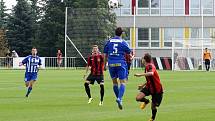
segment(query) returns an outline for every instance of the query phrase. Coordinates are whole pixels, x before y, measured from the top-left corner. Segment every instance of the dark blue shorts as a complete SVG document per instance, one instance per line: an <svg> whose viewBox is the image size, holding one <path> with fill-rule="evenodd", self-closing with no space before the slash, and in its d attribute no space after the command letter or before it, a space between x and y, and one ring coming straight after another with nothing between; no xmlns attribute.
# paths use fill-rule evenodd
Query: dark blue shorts
<svg viewBox="0 0 215 121"><path fill-rule="evenodd" d="M123 66L114 66L116 67L112 66L109 66L109 72L112 79L120 78L118 79L121 80L127 80L128 74L127 65Z"/></svg>
<svg viewBox="0 0 215 121"><path fill-rule="evenodd" d="M37 73L25 73L25 77L24 81L27 82L32 80L35 81L37 80Z"/></svg>

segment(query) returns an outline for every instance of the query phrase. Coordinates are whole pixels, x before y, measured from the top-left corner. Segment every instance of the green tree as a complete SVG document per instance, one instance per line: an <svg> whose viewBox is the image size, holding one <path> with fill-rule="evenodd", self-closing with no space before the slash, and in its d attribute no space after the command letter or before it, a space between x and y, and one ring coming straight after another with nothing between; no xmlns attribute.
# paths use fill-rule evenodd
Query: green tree
<svg viewBox="0 0 215 121"><path fill-rule="evenodd" d="M32 14L32 10L30 5L28 1L24 0L17 0L17 4L16 5L13 9L11 14L9 18L8 26L8 30L7 35L9 47L13 50L16 50L19 55L22 56L26 56L30 51L32 47L32 39L34 34L34 30L33 28L34 22Z"/></svg>
<svg viewBox="0 0 215 121"><path fill-rule="evenodd" d="M100 50L103 50L103 46L108 37L113 36L114 28L115 30L116 21L116 17L108 8L107 0L93 0L88 4L80 4L83 5L81 8L68 8L68 31L67 33L70 38L75 44L82 54L86 57L89 55L89 52L94 44L100 45L99 46ZM78 56L78 53L73 49L74 50L69 50L67 51L69 56ZM70 43L67 47L72 46Z"/></svg>
<svg viewBox="0 0 215 121"><path fill-rule="evenodd" d="M79 31L80 34L94 34L94 37L90 38L88 37L84 38L76 37L74 41L76 43L77 47L84 51L82 51L82 53L89 52L89 47L90 49L92 44L97 44L102 45L107 37L108 36L112 35L113 31L113 27L115 27L115 16L108 10L107 3L108 0L64 0L63 4L60 0L43 0L44 3L45 1L45 6L43 7L43 11L44 15L40 22L39 42L37 42L39 45L39 49L40 53L44 56L56 56L56 51L59 47L62 50L64 50L64 41L65 19L65 7L68 7L73 9L90 8L98 8L93 11L96 15L96 17L90 16L88 13L88 16L79 16L80 21L76 19L77 20L71 20L73 19L69 18L71 14L69 10L68 11L68 22L73 23L71 22L76 22L75 27L74 25L72 29L76 28L77 26L79 29L84 31ZM93 26L88 25L92 24L93 20L95 22ZM86 25L84 29L84 26L80 26L80 24ZM84 19L89 21L85 21L87 22L81 21ZM69 24L67 28L71 27ZM71 30L67 31L71 33ZM84 44L85 48L82 48Z"/></svg>
<svg viewBox="0 0 215 121"><path fill-rule="evenodd" d="M45 14L40 22L39 43L39 48L38 46L40 53L44 56L56 56L56 52L58 48L64 49L64 41L63 43L64 37L64 30L65 12L65 8L64 3L59 2L62 0L47 0L45 5L43 9Z"/></svg>
<svg viewBox="0 0 215 121"><path fill-rule="evenodd" d="M8 48L7 40L5 32L7 28L7 26L8 14L6 13L7 11L5 4L6 3L2 0L0 2L0 57L5 56L6 52L7 54Z"/></svg>

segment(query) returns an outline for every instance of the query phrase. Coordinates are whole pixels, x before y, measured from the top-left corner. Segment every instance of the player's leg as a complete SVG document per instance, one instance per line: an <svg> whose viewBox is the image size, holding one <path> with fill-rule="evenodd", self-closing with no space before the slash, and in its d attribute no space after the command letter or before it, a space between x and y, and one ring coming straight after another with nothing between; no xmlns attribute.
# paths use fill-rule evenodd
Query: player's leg
<svg viewBox="0 0 215 121"><path fill-rule="evenodd" d="M124 67L122 66L120 67L118 67L118 72L120 84L119 90L119 94L118 99L121 100L122 100L123 95L124 95L126 84L127 79L128 75L127 72L127 68L125 65Z"/></svg>
<svg viewBox="0 0 215 121"><path fill-rule="evenodd" d="M34 82L37 80L37 73L30 73L29 76L30 74L29 78L28 91L27 89L26 97L28 97L31 92L32 91Z"/></svg>
<svg viewBox="0 0 215 121"><path fill-rule="evenodd" d="M104 76L102 75L99 76L98 75L96 80L97 82L100 86L100 101L99 106L102 106L103 105L104 91Z"/></svg>
<svg viewBox="0 0 215 121"><path fill-rule="evenodd" d="M117 75L119 75L119 78L120 84L118 97L116 101L118 104L119 109L122 109L122 99L125 92L127 78L128 74L127 73L127 66L120 66L118 67L117 68Z"/></svg>
<svg viewBox="0 0 215 121"><path fill-rule="evenodd" d="M104 83L100 83L100 103L99 104L100 106L103 105L104 92Z"/></svg>
<svg viewBox="0 0 215 121"><path fill-rule="evenodd" d="M210 60L208 60L208 72L210 69Z"/></svg>
<svg viewBox="0 0 215 121"><path fill-rule="evenodd" d="M118 77L116 71L116 67L109 67L109 72L112 79L113 85L113 90L115 94L116 98L118 98L119 90L117 79Z"/></svg>
<svg viewBox="0 0 215 121"><path fill-rule="evenodd" d="M29 83L26 95L27 98L31 92L33 88L33 85L36 80L30 80Z"/></svg>
<svg viewBox="0 0 215 121"><path fill-rule="evenodd" d="M157 107L159 107L162 101L163 95L163 93L159 93L161 94L156 94L152 95L152 101L151 106L152 114L151 121L154 121L156 117L157 111Z"/></svg>
<svg viewBox="0 0 215 121"><path fill-rule="evenodd" d="M93 98L91 97L90 86L88 85L93 84L94 84L95 79L94 78L92 74L90 74L87 78L84 84L85 90L88 97L88 104L90 104L91 103Z"/></svg>
<svg viewBox="0 0 215 121"><path fill-rule="evenodd" d="M149 104L150 101L148 99L144 98L149 95L149 92L147 88L146 90L145 86L138 94L136 97L136 101L141 102L143 103L140 104L140 108L143 109L145 108L147 104Z"/></svg>

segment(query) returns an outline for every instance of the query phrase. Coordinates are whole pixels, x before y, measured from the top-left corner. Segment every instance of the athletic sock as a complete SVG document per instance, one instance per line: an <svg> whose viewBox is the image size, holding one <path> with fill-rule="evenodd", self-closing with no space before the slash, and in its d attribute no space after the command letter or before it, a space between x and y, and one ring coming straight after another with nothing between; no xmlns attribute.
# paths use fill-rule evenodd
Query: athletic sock
<svg viewBox="0 0 215 121"><path fill-rule="evenodd" d="M32 90L32 87L28 87L27 93L26 96L28 96Z"/></svg>
<svg viewBox="0 0 215 121"><path fill-rule="evenodd" d="M122 100L123 94L124 96L125 88L125 84L120 84L119 93L118 99Z"/></svg>
<svg viewBox="0 0 215 121"><path fill-rule="evenodd" d="M153 109L152 112L152 119L154 120L156 116L157 110L158 109Z"/></svg>
<svg viewBox="0 0 215 121"><path fill-rule="evenodd" d="M86 83L84 84L86 93L88 96L88 98L91 98L91 95L89 85L90 84Z"/></svg>
<svg viewBox="0 0 215 121"><path fill-rule="evenodd" d="M140 99L142 100L138 100L141 102L145 102L147 105L149 102L149 100L145 98Z"/></svg>
<svg viewBox="0 0 215 121"><path fill-rule="evenodd" d="M100 101L103 101L104 93L104 85L100 85L100 94L101 98Z"/></svg>
<svg viewBox="0 0 215 121"><path fill-rule="evenodd" d="M115 84L114 83L113 88L116 98L118 98L119 94L119 89L117 84Z"/></svg>

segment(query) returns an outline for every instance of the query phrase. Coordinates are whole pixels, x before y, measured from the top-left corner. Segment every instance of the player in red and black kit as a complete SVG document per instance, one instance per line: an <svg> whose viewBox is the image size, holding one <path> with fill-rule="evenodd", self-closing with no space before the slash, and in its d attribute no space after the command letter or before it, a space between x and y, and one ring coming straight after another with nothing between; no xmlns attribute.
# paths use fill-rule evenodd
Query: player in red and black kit
<svg viewBox="0 0 215 121"><path fill-rule="evenodd" d="M62 61L62 54L60 49L58 49L57 56L57 62L58 68L60 68Z"/></svg>
<svg viewBox="0 0 215 121"><path fill-rule="evenodd" d="M86 93L88 97L88 103L90 104L93 99L91 96L89 84L92 84L93 85L96 80L97 82L100 86L100 94L101 96L99 106L102 106L103 105L104 89L104 78L103 74L104 70L104 58L102 54L100 53L97 45L94 45L93 48L92 53L93 54L88 57L88 63L86 69L86 73L87 75L87 73L90 67L91 69L91 71L84 84ZM86 74L85 76L84 74L84 78L85 78Z"/></svg>
<svg viewBox="0 0 215 121"><path fill-rule="evenodd" d="M149 121L154 121L156 116L157 110L157 108L161 103L163 95L163 91L162 84L161 84L158 72L156 71L156 67L151 63L152 57L151 59L151 55L147 54L146 53L143 59L143 63L145 64L145 73L137 74L134 75L137 77L145 76L146 80L146 83L138 86L140 91L138 95L136 97L136 101L141 102L142 102L140 106L141 109L144 109L145 107L150 101L144 97L151 95L152 97L151 109L152 111L152 116Z"/></svg>
<svg viewBox="0 0 215 121"><path fill-rule="evenodd" d="M127 65L128 73L129 75L129 72L132 60L133 60L134 56L133 52L129 53L131 54L125 54L125 58Z"/></svg>

